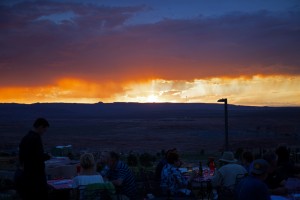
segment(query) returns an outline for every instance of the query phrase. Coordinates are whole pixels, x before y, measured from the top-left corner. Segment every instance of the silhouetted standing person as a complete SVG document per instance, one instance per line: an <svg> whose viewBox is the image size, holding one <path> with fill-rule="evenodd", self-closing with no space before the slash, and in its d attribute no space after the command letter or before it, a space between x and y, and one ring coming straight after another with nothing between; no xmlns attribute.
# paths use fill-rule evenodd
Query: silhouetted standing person
<svg viewBox="0 0 300 200"><path fill-rule="evenodd" d="M48 195L48 189L46 176L45 171L45 165L44 161L50 159L50 156L44 152L41 136L48 130L49 124L47 120L43 118L37 118L33 125L33 129L28 132L23 138L19 146L19 158L20 164L23 168L22 181L21 186L24 188L21 188L21 197L25 200L34 200L32 199L46 200Z"/></svg>

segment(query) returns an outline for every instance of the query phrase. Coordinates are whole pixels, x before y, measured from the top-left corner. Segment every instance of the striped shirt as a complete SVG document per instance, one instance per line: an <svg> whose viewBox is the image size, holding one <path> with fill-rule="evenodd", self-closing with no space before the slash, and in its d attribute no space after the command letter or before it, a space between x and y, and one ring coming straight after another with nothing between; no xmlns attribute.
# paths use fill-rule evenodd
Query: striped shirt
<svg viewBox="0 0 300 200"><path fill-rule="evenodd" d="M120 161L118 161L115 168L114 169L110 169L108 173L108 178L110 181L117 180L122 180L122 184L120 187L116 187L117 191L125 195L130 198L130 200L136 199L136 194L137 190L135 181L135 177L134 177L132 172L124 162Z"/></svg>

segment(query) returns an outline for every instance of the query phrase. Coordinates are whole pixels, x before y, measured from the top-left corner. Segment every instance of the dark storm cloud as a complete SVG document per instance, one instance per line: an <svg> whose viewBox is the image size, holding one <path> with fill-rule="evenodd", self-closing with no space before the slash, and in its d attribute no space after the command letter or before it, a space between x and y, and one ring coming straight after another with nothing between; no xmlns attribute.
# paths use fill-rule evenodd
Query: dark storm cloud
<svg viewBox="0 0 300 200"><path fill-rule="evenodd" d="M36 82L42 81L46 82L57 76L75 73L85 70L87 66L73 64L77 62L84 63L86 58L80 58L83 51L87 51L89 49L93 49L91 42L98 37L105 38L111 29L123 24L126 19L133 13L143 9L143 7L117 7L113 8L101 6L99 7L90 5L59 3L47 2L43 2L21 3L10 6L1 6L0 19L1 19L0 42L1 46L0 55L0 69L2 72L2 82L10 84L16 84L20 83L31 84L31 81ZM59 13L70 12L74 12L74 16L66 19L62 18L57 24L57 19L51 20L52 15ZM43 73L47 73L48 80L44 78ZM47 18L42 18L46 16L51 16ZM35 80L31 79L35 76Z"/></svg>
<svg viewBox="0 0 300 200"><path fill-rule="evenodd" d="M124 26L125 22L137 13L150 9L144 6L130 7L114 7L96 6L92 4L85 4L50 2L43 1L36 3L21 3L10 6L0 6L0 43L1 47L0 54L0 85L27 85L43 83L48 83L59 77L78 77L93 80L109 80L116 81L120 80L157 77L168 79L190 79L221 76L234 76L260 74L300 74L300 62L298 58L300 51L300 13L297 7L285 12L275 12L263 11L248 13L235 12L213 17L198 16L197 18L181 20L166 19L154 24L142 24L134 26Z"/></svg>

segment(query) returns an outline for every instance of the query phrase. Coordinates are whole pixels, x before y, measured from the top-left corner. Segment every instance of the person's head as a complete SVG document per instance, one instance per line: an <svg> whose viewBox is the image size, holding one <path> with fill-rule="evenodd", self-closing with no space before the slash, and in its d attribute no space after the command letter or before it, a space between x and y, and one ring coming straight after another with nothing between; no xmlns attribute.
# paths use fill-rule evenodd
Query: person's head
<svg viewBox="0 0 300 200"><path fill-rule="evenodd" d="M248 165L254 160L253 154L251 153L252 152L247 151L243 152L242 156L242 160L243 164Z"/></svg>
<svg viewBox="0 0 300 200"><path fill-rule="evenodd" d="M167 150L165 154L165 158L167 158L168 154L171 153L178 153L176 148L172 148L172 149Z"/></svg>
<svg viewBox="0 0 300 200"><path fill-rule="evenodd" d="M81 155L80 160L80 165L84 170L93 169L95 165L95 162L93 154L89 153L83 153L85 154Z"/></svg>
<svg viewBox="0 0 300 200"><path fill-rule="evenodd" d="M181 164L181 162L179 158L179 154L176 152L171 152L169 153L168 153L167 157L167 161L168 163L173 165L177 167L179 167Z"/></svg>
<svg viewBox="0 0 300 200"><path fill-rule="evenodd" d="M229 151L225 151L222 156L219 160L220 164L223 165L227 164L236 163L237 161L237 159L235 159L233 152Z"/></svg>
<svg viewBox="0 0 300 200"><path fill-rule="evenodd" d="M33 126L34 130L38 133L42 135L42 134L46 132L49 126L50 126L48 121L46 119L42 118L37 118L34 123Z"/></svg>
<svg viewBox="0 0 300 200"><path fill-rule="evenodd" d="M102 153L101 151L99 162L98 163L102 165L107 165L109 160L109 158L110 156L108 151L103 151Z"/></svg>
<svg viewBox="0 0 300 200"><path fill-rule="evenodd" d="M270 151L266 153L265 153L262 158L267 161L270 167L269 168L269 173L271 173L275 171L277 167L277 163L278 157L275 152L271 151Z"/></svg>
<svg viewBox="0 0 300 200"><path fill-rule="evenodd" d="M109 151L108 157L107 164L109 167L109 168L113 169L116 165L119 160L120 156L119 158L119 154L113 151L111 151L110 153Z"/></svg>
<svg viewBox="0 0 300 200"><path fill-rule="evenodd" d="M262 159L256 159L258 160L254 160L250 167L250 173L251 175L256 177L262 180L265 180L268 174L269 170L269 166L270 166L268 162L266 160Z"/></svg>
<svg viewBox="0 0 300 200"><path fill-rule="evenodd" d="M277 151L275 151L278 157L278 165L284 165L284 164L289 162L289 159L290 153L288 149L285 145L281 145L275 150Z"/></svg>

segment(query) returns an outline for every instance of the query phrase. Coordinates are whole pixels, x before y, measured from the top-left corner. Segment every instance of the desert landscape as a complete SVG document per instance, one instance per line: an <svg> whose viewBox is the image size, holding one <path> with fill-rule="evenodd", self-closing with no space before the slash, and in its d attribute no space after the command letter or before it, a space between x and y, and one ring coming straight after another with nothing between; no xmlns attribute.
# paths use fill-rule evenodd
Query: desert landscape
<svg viewBox="0 0 300 200"><path fill-rule="evenodd" d="M218 158L224 150L225 127L224 118L224 104L203 104L197 103L193 104L153 103L112 103L108 104L100 103L94 104L38 103L36 104L0 104L0 151L3 157L0 163L0 197L17 197L12 180L14 175L19 142L28 131L37 117L44 117L48 119L50 127L43 137L44 151L51 152L55 146L71 146L72 155L77 159L82 151L94 152L97 157L99 152L106 150L113 150L122 154L123 159L128 159L130 155L155 155L155 161L151 159L150 170L159 160L163 151L174 147L178 149L185 167L198 165L199 160L205 161L210 156ZM284 144L299 152L300 114L300 108L296 107L275 108L269 107L256 107L228 105L229 149L237 153L241 150L250 150L256 155L263 150L274 149L280 144ZM140 180L139 189L141 196L153 190L144 191L145 182L138 175L136 180ZM55 176L60 176L58 170ZM141 156L138 160L141 164ZM53 199L57 199L54 194Z"/></svg>
<svg viewBox="0 0 300 200"><path fill-rule="evenodd" d="M27 133L36 117L46 117L50 123L50 127L48 131L43 137L46 152L58 145L72 145L74 150L90 150L94 151L111 150L122 152L134 151L139 152L156 152L175 147L184 152L216 151L224 149L224 104L203 104L199 103L189 104L182 103L178 104L168 103L122 103L72 104L58 103L38 104L0 104L0 132L1 136L0 151L17 151L19 140ZM229 141L229 148L233 150L240 148L273 148L282 143L295 147L299 146L300 128L300 107L258 107L229 105L228 109Z"/></svg>

